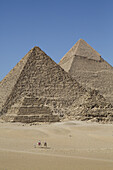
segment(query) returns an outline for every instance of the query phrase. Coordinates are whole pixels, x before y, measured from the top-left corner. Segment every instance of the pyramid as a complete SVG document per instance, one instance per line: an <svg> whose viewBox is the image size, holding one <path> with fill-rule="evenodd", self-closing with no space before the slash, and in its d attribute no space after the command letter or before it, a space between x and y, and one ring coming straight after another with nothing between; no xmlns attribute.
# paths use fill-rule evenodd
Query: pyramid
<svg viewBox="0 0 113 170"><path fill-rule="evenodd" d="M2 108L2 107L5 102L7 98L10 94L15 84L16 84L17 80L21 73L25 64L26 64L28 58L31 53L31 52L30 50L27 54L27 55L24 56L24 59L23 57L19 63L17 63L17 64L7 75L0 83L0 112Z"/></svg>
<svg viewBox="0 0 113 170"><path fill-rule="evenodd" d="M38 47L34 47L14 68L4 79L1 83L4 85L4 92L0 93L1 99L3 98L2 103L3 103L1 111L1 116L5 121L18 122L28 123L35 122L56 122L62 120L66 118L71 119L91 120L93 119L97 121L113 121L113 108L110 103L106 102L105 98L96 91L88 91L84 88L74 79ZM15 79L13 81L13 74ZM4 98L3 97L4 94L6 94Z"/></svg>
<svg viewBox="0 0 113 170"><path fill-rule="evenodd" d="M80 39L64 56L61 60L59 64L60 66L74 78L84 87L88 90L89 88L99 90L101 95L103 95L106 99L109 102L113 104L113 67L104 60L99 53L94 50L91 46L87 44L84 40Z"/></svg>

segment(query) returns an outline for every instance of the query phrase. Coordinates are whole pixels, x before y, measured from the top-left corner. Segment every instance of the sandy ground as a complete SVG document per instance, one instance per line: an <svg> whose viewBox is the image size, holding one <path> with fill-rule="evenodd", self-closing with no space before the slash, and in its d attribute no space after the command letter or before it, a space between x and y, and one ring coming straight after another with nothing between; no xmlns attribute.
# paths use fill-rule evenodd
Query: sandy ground
<svg viewBox="0 0 113 170"><path fill-rule="evenodd" d="M32 125L17 123L4 123L0 120L0 170L113 170L113 125L109 124L105 125L106 124L89 123L77 121L68 121L60 123L48 124L42 124ZM39 141L40 139L42 143L42 147L39 148L37 144L35 149L34 145ZM48 144L48 147L46 148L43 147L43 143L45 140Z"/></svg>

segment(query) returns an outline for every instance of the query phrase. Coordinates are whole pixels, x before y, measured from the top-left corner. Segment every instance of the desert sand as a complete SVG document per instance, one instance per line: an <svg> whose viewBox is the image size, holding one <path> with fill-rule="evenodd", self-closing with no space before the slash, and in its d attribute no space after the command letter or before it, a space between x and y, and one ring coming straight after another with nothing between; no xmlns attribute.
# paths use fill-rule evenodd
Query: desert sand
<svg viewBox="0 0 113 170"><path fill-rule="evenodd" d="M6 123L1 120L0 123L0 170L113 170L113 124L102 124L86 122L78 121L67 121L58 123L44 124L33 124L11 123ZM40 139L42 143L42 147L38 147L37 143ZM43 148L43 142L47 141L48 146ZM36 143L36 148L34 147Z"/></svg>

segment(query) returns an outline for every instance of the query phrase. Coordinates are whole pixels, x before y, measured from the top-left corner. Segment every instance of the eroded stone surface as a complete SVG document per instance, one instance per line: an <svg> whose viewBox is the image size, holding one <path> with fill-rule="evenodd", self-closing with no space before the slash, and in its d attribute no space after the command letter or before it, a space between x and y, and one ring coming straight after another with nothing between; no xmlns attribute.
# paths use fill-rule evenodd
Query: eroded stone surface
<svg viewBox="0 0 113 170"><path fill-rule="evenodd" d="M12 90L18 79L18 78L22 71L24 66L25 66L26 63L28 58L31 53L32 50L30 50L28 54L27 52L27 55L24 56L18 64L17 62L17 64L7 75L0 83L0 112L1 110L3 105L6 101L8 96L9 96Z"/></svg>
<svg viewBox="0 0 113 170"><path fill-rule="evenodd" d="M99 121L104 121L104 122L112 120L113 113L113 109L111 104L107 103L104 97L100 95L97 91L93 90L94 91L88 91L84 88L74 79L57 64L39 48L35 46L30 53L20 73L21 74L17 74L17 80L8 97L2 109L2 114L3 114L2 118L7 121L11 121L13 122L17 121L29 123L34 122L53 122L61 120L66 118L71 119L91 120L95 118Z"/></svg>
<svg viewBox="0 0 113 170"><path fill-rule="evenodd" d="M98 53L83 40L79 40L67 53L60 62L59 65L66 71L74 78L84 87L87 89L90 88L95 89L100 91L100 95L101 94L105 97L107 101L113 104L113 67L110 65L104 60L101 57Z"/></svg>

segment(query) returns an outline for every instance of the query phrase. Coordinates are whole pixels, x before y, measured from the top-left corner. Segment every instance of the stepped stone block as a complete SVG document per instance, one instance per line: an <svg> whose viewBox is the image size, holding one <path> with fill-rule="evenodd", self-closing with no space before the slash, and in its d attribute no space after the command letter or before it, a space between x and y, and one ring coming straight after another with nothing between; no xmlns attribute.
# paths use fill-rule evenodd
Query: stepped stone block
<svg viewBox="0 0 113 170"><path fill-rule="evenodd" d="M112 105L108 102L106 102L105 98L96 91L87 90L83 87L63 69L57 64L38 47L35 47L23 58L22 63L23 63L21 69L20 68L21 63L18 63L15 69L14 75L16 76L15 82L11 86L8 93L5 97L2 107L1 113L2 117L5 121L17 122L18 121L26 123L37 122L54 122L59 121L66 118L81 119L81 120L86 119L92 119L96 117L99 121L101 120L108 121L112 120L113 110ZM10 74L6 76L10 79L4 83L8 86L7 82L11 82L12 77L8 76L12 73L8 73ZM93 56L93 61L95 55L99 61L100 57L97 53ZM4 88L4 92L7 93L7 88ZM1 99L4 93L1 93ZM87 49L85 53L88 55ZM90 112L92 114L90 117ZM18 72L19 69L21 70Z"/></svg>
<svg viewBox="0 0 113 170"><path fill-rule="evenodd" d="M59 64L60 66L74 78L85 88L88 90L89 88L99 90L100 94L101 94L105 97L107 101L113 104L113 67L104 60L99 53L96 52L92 47L87 44L84 40L80 39L64 56L61 60Z"/></svg>
<svg viewBox="0 0 113 170"><path fill-rule="evenodd" d="M5 121L18 122L26 123L37 122L54 122L59 121L59 119L58 115L53 115L52 111L49 107L45 106L44 107L44 103L42 104L43 103L38 101L42 99L32 98L25 98L21 100L21 102L15 104L11 106L12 107L8 110L7 114L3 115L2 117Z"/></svg>

